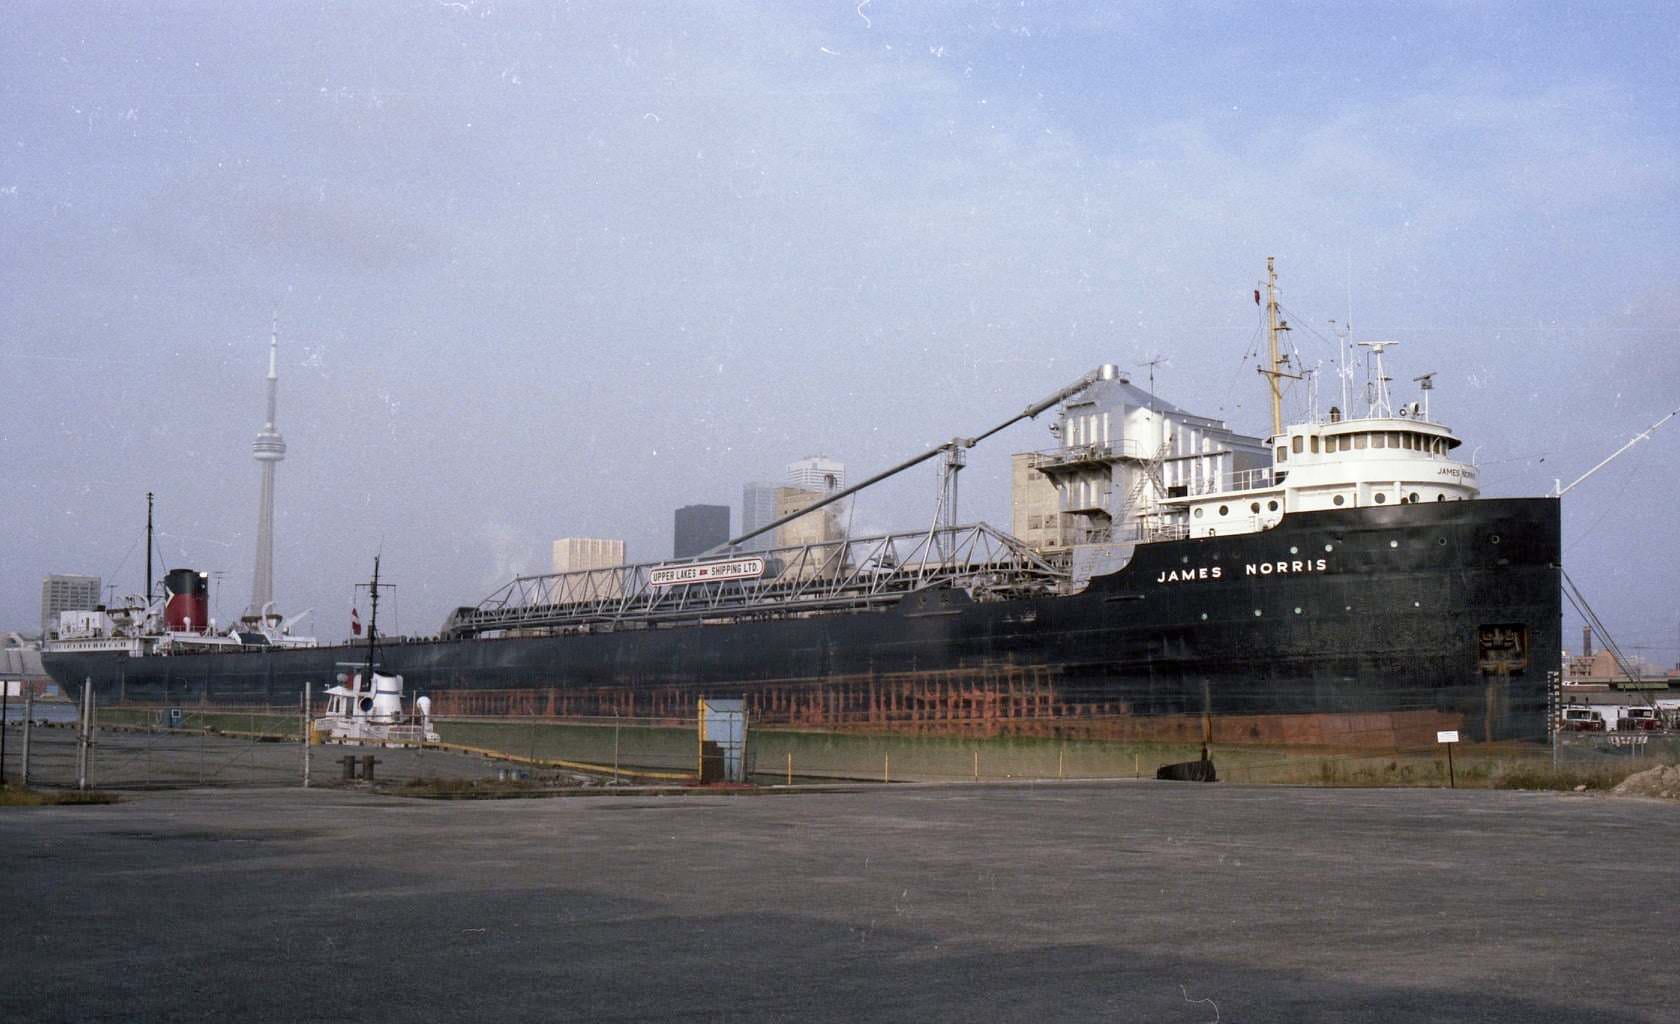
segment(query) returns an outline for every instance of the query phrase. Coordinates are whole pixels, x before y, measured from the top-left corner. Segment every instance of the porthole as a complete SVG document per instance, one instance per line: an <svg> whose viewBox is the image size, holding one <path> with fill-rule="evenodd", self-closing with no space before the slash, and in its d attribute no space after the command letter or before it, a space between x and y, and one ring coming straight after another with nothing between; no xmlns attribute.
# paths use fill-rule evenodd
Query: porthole
<svg viewBox="0 0 1680 1024"><path fill-rule="evenodd" d="M1275 500L1271 500L1273 501L1268 501L1267 505L1269 511L1277 511L1279 506Z"/></svg>
<svg viewBox="0 0 1680 1024"><path fill-rule="evenodd" d="M1390 549L1397 548L1399 545L1398 540L1391 539L1389 542Z"/></svg>
<svg viewBox="0 0 1680 1024"><path fill-rule="evenodd" d="M1205 622L1208 618L1208 613L1202 612L1200 618Z"/></svg>
<svg viewBox="0 0 1680 1024"><path fill-rule="evenodd" d="M1447 539L1445 536L1437 537L1437 544L1444 547L1447 543Z"/></svg>
<svg viewBox="0 0 1680 1024"><path fill-rule="evenodd" d="M1299 550L1297 546L1291 546L1288 552L1292 555L1298 554Z"/></svg>
<svg viewBox="0 0 1680 1024"><path fill-rule="evenodd" d="M1333 545L1329 544L1324 544L1324 551L1327 553L1333 552Z"/></svg>
<svg viewBox="0 0 1680 1024"><path fill-rule="evenodd" d="M1446 497L1444 493L1438 493L1436 500L1439 502L1445 501Z"/></svg>
<svg viewBox="0 0 1680 1024"><path fill-rule="evenodd" d="M1187 554L1181 557L1181 562L1187 565L1190 560Z"/></svg>
<svg viewBox="0 0 1680 1024"><path fill-rule="evenodd" d="M1421 608L1421 602L1414 601L1414 608Z"/></svg>
<svg viewBox="0 0 1680 1024"><path fill-rule="evenodd" d="M1386 501L1386 495L1382 492L1375 492L1374 499L1377 504L1384 504Z"/></svg>
<svg viewBox="0 0 1680 1024"><path fill-rule="evenodd" d="M1420 497L1418 493L1412 492L1410 495L1410 502L1414 504L1420 502Z"/></svg>
<svg viewBox="0 0 1680 1024"><path fill-rule="evenodd" d="M1497 545L1501 542L1501 538L1499 534L1491 534L1489 538L1490 543Z"/></svg>
<svg viewBox="0 0 1680 1024"><path fill-rule="evenodd" d="M1251 502L1251 513L1258 514L1260 510L1260 506L1258 502Z"/></svg>
<svg viewBox="0 0 1680 1024"><path fill-rule="evenodd" d="M1203 516L1203 508L1199 507L1195 508L1193 513L1196 518L1199 518Z"/></svg>
<svg viewBox="0 0 1680 1024"><path fill-rule="evenodd" d="M1343 495L1338 494L1333 497L1333 504L1336 506L1343 506L1345 499Z"/></svg>
<svg viewBox="0 0 1680 1024"><path fill-rule="evenodd" d="M1302 614L1302 608L1298 606L1294 608L1294 614L1298 615Z"/></svg>
<svg viewBox="0 0 1680 1024"><path fill-rule="evenodd" d="M1254 617L1262 617L1262 609L1254 609Z"/></svg>
<svg viewBox="0 0 1680 1024"><path fill-rule="evenodd" d="M1224 516L1228 514L1229 510L1228 506L1222 505L1218 508L1219 515Z"/></svg>

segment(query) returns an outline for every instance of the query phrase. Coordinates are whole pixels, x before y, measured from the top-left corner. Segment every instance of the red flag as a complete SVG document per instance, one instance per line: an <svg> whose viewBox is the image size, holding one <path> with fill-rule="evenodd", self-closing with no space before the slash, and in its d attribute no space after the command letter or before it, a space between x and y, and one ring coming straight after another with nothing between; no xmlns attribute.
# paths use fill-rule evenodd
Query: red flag
<svg viewBox="0 0 1680 1024"><path fill-rule="evenodd" d="M1255 304L1258 305L1261 303L1261 297L1259 289L1255 289L1253 293L1254 297Z"/></svg>
<svg viewBox="0 0 1680 1024"><path fill-rule="evenodd" d="M357 610L354 606L351 613L351 627L354 635L359 637L362 633L362 628Z"/></svg>

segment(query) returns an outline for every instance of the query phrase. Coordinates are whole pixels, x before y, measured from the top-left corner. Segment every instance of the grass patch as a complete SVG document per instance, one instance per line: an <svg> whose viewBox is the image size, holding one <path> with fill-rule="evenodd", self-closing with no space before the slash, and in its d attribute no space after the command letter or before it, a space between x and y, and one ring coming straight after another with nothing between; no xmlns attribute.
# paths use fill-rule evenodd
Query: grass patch
<svg viewBox="0 0 1680 1024"><path fill-rule="evenodd" d="M1519 790L1596 791L1608 791L1633 774L1643 769L1646 765L1629 765L1553 768L1548 762L1527 762L1499 763L1490 773L1488 784L1491 788Z"/></svg>
<svg viewBox="0 0 1680 1024"><path fill-rule="evenodd" d="M0 807L23 807L108 804L118 802L119 798L114 794L94 790L88 791L66 790L31 790L7 786L0 789Z"/></svg>
<svg viewBox="0 0 1680 1024"><path fill-rule="evenodd" d="M539 784L531 778L502 780L481 779L417 778L409 780L390 791L396 795L428 799L450 800L511 798L538 795L556 788L550 784Z"/></svg>

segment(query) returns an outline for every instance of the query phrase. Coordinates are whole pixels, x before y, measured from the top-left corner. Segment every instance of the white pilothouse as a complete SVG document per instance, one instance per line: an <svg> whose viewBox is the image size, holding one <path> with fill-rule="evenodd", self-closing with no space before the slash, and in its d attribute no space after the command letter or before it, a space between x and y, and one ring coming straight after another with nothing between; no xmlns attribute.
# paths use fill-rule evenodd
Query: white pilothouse
<svg viewBox="0 0 1680 1024"><path fill-rule="evenodd" d="M1134 386L1117 367L1105 367L1084 392L1066 401L1060 421L1052 429L1062 442L1057 449L1017 457L1015 534L1042 550L1072 548L1076 567L1084 550L1114 567L1140 542L1249 534L1274 528L1288 513L1475 499L1479 493L1477 467L1454 456L1463 443L1450 429L1432 418L1428 405L1434 374L1417 377L1421 401L1396 404L1391 398L1383 357L1398 341L1363 342L1369 374L1361 414L1356 414L1344 371L1342 401L1320 417L1315 400L1305 422L1283 424L1281 379L1301 379L1278 349L1278 336L1291 328L1279 319L1273 263L1267 260L1266 327L1272 362L1259 370L1271 382L1272 430L1267 437L1244 436L1217 420L1186 411Z"/></svg>

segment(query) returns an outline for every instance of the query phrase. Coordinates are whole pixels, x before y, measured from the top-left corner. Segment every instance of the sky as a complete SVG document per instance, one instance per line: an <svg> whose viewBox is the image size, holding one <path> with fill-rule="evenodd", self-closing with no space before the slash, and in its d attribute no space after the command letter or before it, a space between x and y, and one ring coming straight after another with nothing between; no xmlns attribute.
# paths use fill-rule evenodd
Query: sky
<svg viewBox="0 0 1680 1024"><path fill-rule="evenodd" d="M1273 255L1299 359L1334 374L1333 319L1362 339L1400 340L1389 367L1408 399L1411 377L1434 371L1433 414L1463 436L1489 496L1539 495L1575 477L1680 404L1680 13L1670 4L1409 3L503 3L37 3L9 2L0 57L0 474L7 496L0 550L0 629L35 630L43 575L88 572L130 593L143 586L145 493L155 492L162 560L216 574L211 610L226 622L249 603L260 475L249 445L261 426L271 318L280 328L279 428L290 449L277 471L275 592L280 610L323 639L345 636L353 590L380 553L396 631L427 634L519 573L544 571L556 536L622 537L633 561L668 557L676 506L740 503L740 487L817 452L842 460L854 478L999 422L1101 363L1116 363L1178 405L1259 435L1270 425L1252 294ZM1626 649L1662 664L1680 660L1680 419L1564 497L1565 568ZM962 482L962 516L1008 526L1008 456L1053 443L1042 416L975 448ZM937 492L932 463L859 497L853 531L925 528ZM1292 418L1310 411L1300 387L1287 398Z"/></svg>

